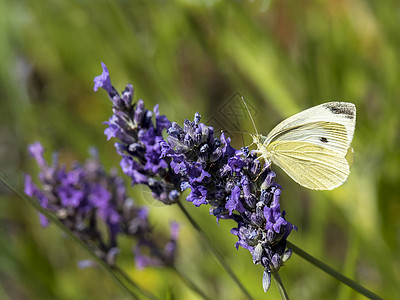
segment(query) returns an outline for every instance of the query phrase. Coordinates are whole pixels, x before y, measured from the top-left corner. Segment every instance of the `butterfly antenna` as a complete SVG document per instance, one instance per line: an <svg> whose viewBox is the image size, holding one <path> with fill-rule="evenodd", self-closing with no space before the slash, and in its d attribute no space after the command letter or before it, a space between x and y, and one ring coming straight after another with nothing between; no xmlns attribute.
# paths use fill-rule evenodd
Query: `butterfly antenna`
<svg viewBox="0 0 400 300"><path fill-rule="evenodd" d="M236 133L240 134L244 132L243 131L239 131L225 130L221 130L221 133Z"/></svg>
<svg viewBox="0 0 400 300"><path fill-rule="evenodd" d="M245 133L251 136L252 136L252 134L245 130L243 130L242 133L244 132ZM250 145L246 146L248 147L252 146L254 144L254 140ZM242 138L243 140L243 135Z"/></svg>
<svg viewBox="0 0 400 300"><path fill-rule="evenodd" d="M241 136L243 147L245 147L245 143L243 135L243 131L241 134Z"/></svg>
<svg viewBox="0 0 400 300"><path fill-rule="evenodd" d="M254 121L250 112L249 108L246 103L244 97L241 97L242 100L247 110L249 115L254 127L256 133L258 136L258 132Z"/></svg>

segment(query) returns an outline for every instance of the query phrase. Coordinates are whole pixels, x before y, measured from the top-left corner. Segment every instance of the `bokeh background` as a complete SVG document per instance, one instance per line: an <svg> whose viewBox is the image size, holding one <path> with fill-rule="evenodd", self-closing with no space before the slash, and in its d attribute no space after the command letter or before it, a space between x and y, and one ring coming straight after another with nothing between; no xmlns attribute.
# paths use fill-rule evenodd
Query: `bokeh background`
<svg viewBox="0 0 400 300"><path fill-rule="evenodd" d="M50 152L58 149L64 163L85 160L89 146L97 146L103 163L109 168L120 164L112 142L105 141L103 121L109 119L111 105L105 92L93 93L93 77L101 73L100 61L107 63L114 86L121 91L128 82L134 85L137 99L142 98L149 109L159 102L161 112L182 125L184 118L192 119L196 111L212 124L231 130L228 120L235 121L240 130L255 131L248 117L236 106L235 95L242 94L251 107L259 131L265 134L282 119L311 106L332 100L352 101L357 107L357 123L354 141L355 156L350 177L342 187L330 192L310 191L298 185L278 169L278 181L285 189L281 198L288 220L300 228L290 236L290 241L386 299L400 299L400 143L399 118L400 96L400 1L331 0L327 1L216 1L210 0L147 1L0 1L0 169L16 182L21 191L23 172L37 173L37 168L26 152L27 144L39 139ZM128 299L100 268L78 269L77 261L88 258L80 248L63 237L55 227L40 228L36 212L27 204L0 185L0 299ZM153 204L143 191L134 187L131 192L140 204L151 206L151 215L156 231L167 234L165 224L174 219L182 222L178 265L208 293L218 299L245 299L232 280L224 272L176 207ZM184 204L202 226L255 299L275 299L279 297L274 284L266 295L261 287L262 267L253 265L251 255L245 249L235 250L236 238L228 232L234 224L223 220L218 226L206 207L195 208L189 203ZM359 295L294 254L280 273L289 295L295 299L363 299ZM155 269L135 270L129 244L125 242L119 262L129 275L163 299L198 299L172 271ZM250 143L248 136L232 132L236 148Z"/></svg>

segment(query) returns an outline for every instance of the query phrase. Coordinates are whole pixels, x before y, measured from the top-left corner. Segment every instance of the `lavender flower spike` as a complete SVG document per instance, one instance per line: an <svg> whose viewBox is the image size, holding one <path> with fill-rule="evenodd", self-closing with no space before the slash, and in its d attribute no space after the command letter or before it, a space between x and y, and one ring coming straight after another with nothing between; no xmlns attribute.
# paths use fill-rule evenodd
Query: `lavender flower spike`
<svg viewBox="0 0 400 300"><path fill-rule="evenodd" d="M173 226L170 241L163 246L158 245L156 236L151 229L146 208L135 205L132 199L127 196L123 180L117 176L115 170L108 173L104 170L97 158L97 152L92 151L92 157L83 165L75 164L72 169L68 171L55 160L50 168L43 157L44 150L41 144L37 142L29 146L29 151L38 163L40 170L39 177L42 187L40 188L34 184L30 175L25 175L25 192L28 196L36 198L42 207L55 214L59 220L84 242L94 249L95 253L109 265L114 266L119 252L117 237L123 235L137 240L136 249L142 251L142 247L150 248L150 253L156 254L151 257L143 254L140 255L141 259L145 259L152 262L157 266L172 265L174 261L176 249L176 241L178 237L176 225ZM48 221L41 214L40 221L43 226L48 226ZM107 228L107 234L103 229ZM86 266L87 262L81 264Z"/></svg>
<svg viewBox="0 0 400 300"><path fill-rule="evenodd" d="M171 123L165 116L160 114L158 105L156 105L152 111L146 109L143 100L139 100L135 103L132 103L133 93L133 89L132 85L127 85L121 96L118 93L112 86L106 66L102 63L103 69L103 74L95 78L95 90L101 86L107 91L113 104L113 114L105 124L108 125L104 132L108 140L115 137L120 141L115 144L118 153L122 156L121 165L123 172L131 178L132 185L141 184L147 185L151 191L154 198L166 204L172 204L179 200L181 182L185 181L181 176L176 174L171 168L171 158L162 155L163 139L162 134L163 130L170 127ZM155 122L152 121L154 115Z"/></svg>
<svg viewBox="0 0 400 300"><path fill-rule="evenodd" d="M192 202L195 206L210 205L210 213L218 219L231 219L237 224L230 232L238 237L237 247L244 247L252 254L254 264L262 264L264 268L263 286L266 291L269 286L271 272L276 272L291 255L291 249L286 249L286 239L295 227L285 219L285 212L280 210L281 186L274 182L275 174L269 167L262 167L254 152L250 152L248 148L237 150L230 145L230 139L223 134L218 138L214 136L214 128L200 122L201 118L200 113L195 113L194 121L184 120L183 128L174 122L170 123L164 116L160 117L157 105L154 110L156 117L156 127L152 121L152 113L144 108L142 99L135 104L122 107L120 97L112 92L108 91L113 104L113 115L107 123L109 127L105 132L108 138L114 137L120 140L116 147L119 154L123 157L121 165L125 174L132 178L132 184L144 184L150 187L155 198L169 204L175 203L180 191L190 188L192 190L185 200ZM132 98L133 90L129 84L122 95L123 99ZM167 128L167 142L161 135L161 130Z"/></svg>

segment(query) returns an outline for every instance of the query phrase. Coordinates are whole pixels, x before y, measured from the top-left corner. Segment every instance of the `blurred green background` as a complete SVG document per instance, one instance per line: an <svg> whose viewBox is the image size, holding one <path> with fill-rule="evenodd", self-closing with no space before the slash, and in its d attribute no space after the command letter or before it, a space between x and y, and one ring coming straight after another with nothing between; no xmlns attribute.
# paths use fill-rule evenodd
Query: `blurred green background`
<svg viewBox="0 0 400 300"><path fill-rule="evenodd" d="M109 118L111 105L105 92L93 93L93 77L101 73L101 60L108 66L114 86L121 91L128 82L134 84L136 99L143 98L148 109L159 103L161 112L182 125L184 118L192 119L196 111L212 123L231 116L235 92L243 95L251 107L259 131L265 134L282 119L308 107L332 100L351 101L357 105L357 123L354 141L355 157L350 177L342 187L330 192L310 191L298 185L278 169L278 181L284 188L281 199L288 220L300 228L290 236L290 241L386 299L400 299L400 151L399 115L400 105L400 1L384 1L215 1L211 0L150 1L0 1L0 152L1 170L13 179L22 191L22 172L37 173L35 163L29 159L26 149L28 143L40 140L50 152L56 150L61 151L61 160L66 163L86 159L88 146L96 145L107 168L120 164L112 142L106 142L103 122ZM27 203L17 198L1 185L0 218L0 299L127 299L126 295L99 269L78 269L77 262L87 258L81 249L64 238L54 226L44 229L40 227L36 213ZM151 205L151 215L156 230L163 232L168 221L175 219L182 223L178 265L209 294L218 299L245 299L237 287L218 264L176 207ZM262 267L253 265L249 251L234 248L236 238L228 232L234 223L222 220L218 226L206 207L196 208L186 202L188 208L226 258L238 276L256 299L275 299L279 297L274 284L266 295L261 287ZM295 299L359 299L363 298L294 254L280 273L289 295ZM171 271L157 269L135 270L128 242L119 260L122 267L145 287L154 290L161 299L198 299ZM247 115L239 117L240 130L255 131ZM140 189L133 188L132 193L139 203L147 204L151 202ZM237 134L233 144L238 147L251 142Z"/></svg>

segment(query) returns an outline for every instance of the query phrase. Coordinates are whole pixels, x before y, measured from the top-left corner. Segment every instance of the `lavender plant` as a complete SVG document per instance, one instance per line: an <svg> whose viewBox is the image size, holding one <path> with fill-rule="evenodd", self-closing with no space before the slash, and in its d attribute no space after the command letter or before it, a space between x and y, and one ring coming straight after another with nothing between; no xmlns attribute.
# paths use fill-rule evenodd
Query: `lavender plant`
<svg viewBox="0 0 400 300"><path fill-rule="evenodd" d="M183 127L161 115L157 104L152 111L145 108L143 100L133 101L133 86L127 85L121 96L112 85L107 67L102 63L103 73L95 78L94 91L100 87L107 91L112 103L113 114L105 124L108 125L104 132L108 140L116 138L115 148L121 157L121 169L131 180L131 185L145 185L150 189L154 198L167 205L178 204L195 228L199 228L179 201L184 190L191 189L186 199L196 206L209 205L209 212L218 220L231 220L236 223L230 232L239 238L235 246L245 248L251 253L254 264L261 264L264 268L262 283L265 292L269 289L273 274L282 298L288 299L278 272L294 251L303 258L360 293L372 299L381 299L377 295L319 261L288 241L288 236L296 227L285 219L285 212L280 209L281 186L275 182L275 173L267 166L262 166L255 153L246 147L239 150L230 145L231 140L221 133L219 138L215 136L213 127L202 124L200 113L195 113L193 121L184 120ZM137 206L127 195L124 183L114 170L108 173L101 166L95 150L91 150L91 157L84 165L76 164L69 170L58 163L58 155L54 153L52 164L48 164L43 156L44 150L41 144L37 142L29 146L29 152L37 162L40 170L39 177L41 188L34 184L30 175L25 175L25 194L38 200L41 207L34 201L34 207L48 217L70 236L94 254L99 265L118 270L116 263L119 250L118 237L124 235L135 240L133 251L137 268L156 266L165 266L173 268L191 288L204 298L209 299L191 280L178 270L175 264L178 225L171 222L171 238L162 245L150 226L147 208ZM252 298L214 248L214 253L222 264L249 299ZM13 184L0 173L0 180L20 196ZM109 275L134 298L138 298L113 274ZM46 227L49 222L45 215L40 215L40 223ZM120 271L121 276L137 288L136 284ZM140 290L147 298L156 299L150 293ZM166 128L165 139L162 133Z"/></svg>
<svg viewBox="0 0 400 300"><path fill-rule="evenodd" d="M262 284L265 292L270 287L271 273L276 274L280 268L290 258L292 251L287 248L287 237L295 227L285 219L285 212L280 210L280 201L281 187L274 181L275 173L268 167L262 167L254 152L246 148L238 150L230 146L230 140L222 133L219 139L215 137L213 127L200 123L201 117L199 113L195 114L194 121L185 120L183 128L174 122L170 123L166 117L159 114L158 105L154 106L155 124L152 120L153 113L145 108L142 99L133 104L133 85L127 85L121 96L112 85L107 67L102 63L103 73L95 78L94 91L101 87L107 92L112 103L113 114L108 121L105 133L108 139L114 137L120 141L114 144L118 153L122 156L121 165L123 172L131 178L132 185L145 184L150 188L155 198L166 204L178 203L182 191L191 188L186 200L197 206L210 204L210 213L218 219L231 219L237 224L230 232L239 238L235 248L242 247L250 251L254 264L261 264L264 268ZM167 129L167 140L162 137L162 129Z"/></svg>
<svg viewBox="0 0 400 300"><path fill-rule="evenodd" d="M135 240L133 251L135 255L135 263L138 268L143 268L147 266L172 266L176 255L176 244L178 236L178 223L171 223L171 237L163 246L158 243L159 238L153 231L150 224L147 208L136 205L133 200L127 196L126 189L124 182L117 174L116 170L107 173L101 165L96 151L92 149L90 158L82 165L76 164L69 170L59 164L58 156L55 152L50 166L43 157L44 149L41 143L37 142L29 146L30 155L35 159L40 169L39 177L41 188L34 184L31 175L25 174L25 193L29 196L37 199L42 207L49 211L54 213L63 224L93 250L96 255L110 266L115 268L117 256L120 250L118 244L118 237L123 235ZM40 214L40 221L43 227L48 225L48 220Z"/></svg>
<svg viewBox="0 0 400 300"><path fill-rule="evenodd" d="M186 199L196 206L209 205L209 212L218 220L231 220L236 223L230 232L239 238L235 246L245 248L251 253L254 264L261 264L264 268L262 283L265 292L269 289L273 274L282 298L288 298L279 276L278 271L290 257L293 249L300 256L360 293L372 299L381 299L377 295L319 261L288 241L288 236L296 227L285 219L285 212L280 209L281 186L275 182L275 173L267 166L262 166L255 153L246 147L239 150L230 145L231 140L222 133L219 138L215 136L213 127L203 124L199 113L195 114L193 121L184 120L183 128L160 113L157 104L152 111L145 108L143 100L133 101L133 86L127 85L121 96L112 85L106 66L102 63L103 73L95 78L95 92L100 87L106 90L111 100L113 114L105 124L108 125L104 132L108 140L116 138L115 148L121 157L121 169L131 180L131 185L145 185L150 189L154 198L167 205L178 204L194 227L198 226L180 203L181 193L187 189L191 189ZM204 298L209 299L192 281L177 269L175 262L178 233L178 225L171 222L171 237L162 245L150 226L147 208L137 206L127 195L124 183L114 170L108 174L101 165L95 150L91 150L91 157L84 165L76 164L69 170L58 163L58 155L54 153L52 163L48 164L43 156L44 150L41 144L37 142L29 146L29 152L37 162L40 170L39 177L41 187L34 184L30 175L25 175L25 194L38 200L40 207L35 203L35 207L81 244L96 256L97 262L104 267L118 270L116 263L119 250L118 237L124 235L135 240L133 250L137 267L156 266L165 266L173 268L191 288ZM251 297L214 248L214 254L250 300ZM138 298L113 274L109 275L134 298ZM0 173L0 180L18 194L12 183ZM45 216L40 215L40 223L46 227L49 222ZM126 274L119 272L122 277L136 287ZM146 297L154 299L153 294L140 290ZM165 139L162 133L166 128Z"/></svg>

